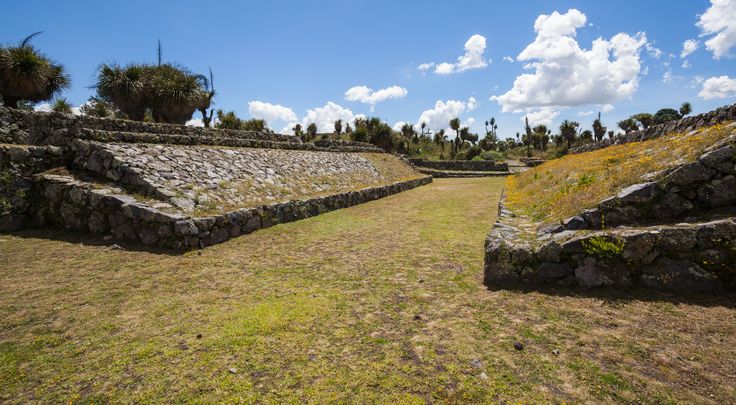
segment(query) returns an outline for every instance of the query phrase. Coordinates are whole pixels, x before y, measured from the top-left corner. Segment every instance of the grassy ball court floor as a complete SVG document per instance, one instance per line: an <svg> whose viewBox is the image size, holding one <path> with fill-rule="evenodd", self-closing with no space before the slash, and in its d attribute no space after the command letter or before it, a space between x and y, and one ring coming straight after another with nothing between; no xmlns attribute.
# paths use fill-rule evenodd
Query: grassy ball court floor
<svg viewBox="0 0 736 405"><path fill-rule="evenodd" d="M182 255L136 250L111 250L106 242L58 231L35 230L0 236L0 403L38 403L307 402L414 403L561 402L728 403L736 401L736 310L734 297L687 296L640 291L490 291L482 285L483 242L493 223L504 178L436 179L433 184L358 206L259 231L200 251Z"/></svg>

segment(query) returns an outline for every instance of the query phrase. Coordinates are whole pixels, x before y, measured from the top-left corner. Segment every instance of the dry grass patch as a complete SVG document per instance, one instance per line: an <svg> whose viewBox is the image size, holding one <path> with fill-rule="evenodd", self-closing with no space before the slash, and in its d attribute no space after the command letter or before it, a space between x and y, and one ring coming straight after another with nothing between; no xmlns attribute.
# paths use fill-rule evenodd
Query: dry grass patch
<svg viewBox="0 0 736 405"><path fill-rule="evenodd" d="M375 201L263 230L185 255L112 250L95 240L47 230L0 236L0 403L395 403L734 403L736 394L732 381L736 371L736 312L733 299L646 293L581 295L515 291L488 291L482 284L484 238L495 219L496 206L504 180L500 178L436 179L435 183ZM513 350L514 341L525 343L524 351Z"/></svg>
<svg viewBox="0 0 736 405"><path fill-rule="evenodd" d="M671 134L647 141L621 144L590 152L565 156L545 163L518 175L508 178L507 186L509 207L528 215L537 220L547 222L555 222L578 213L585 208L591 208L606 197L614 195L624 187L643 181L642 176L662 171L677 165L692 161L701 155L705 149L719 141L736 134L735 124L723 124L706 128L690 133L679 133Z"/></svg>

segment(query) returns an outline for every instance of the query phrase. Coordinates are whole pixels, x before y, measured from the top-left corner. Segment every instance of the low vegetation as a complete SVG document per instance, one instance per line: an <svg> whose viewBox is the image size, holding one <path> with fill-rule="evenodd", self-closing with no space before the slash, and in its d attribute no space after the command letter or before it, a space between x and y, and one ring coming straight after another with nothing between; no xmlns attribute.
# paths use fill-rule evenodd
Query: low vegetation
<svg viewBox="0 0 736 405"><path fill-rule="evenodd" d="M691 133L680 133L670 134L653 140L621 144L590 152L565 156L545 163L519 175L508 178L507 189L509 207L529 215L536 220L548 222L555 222L578 213L581 209L593 207L601 200L616 193L626 186L644 181L641 176L652 174L695 159L708 147L720 140L735 135L736 129L731 123L701 129ZM544 194L538 191L545 190Z"/></svg>
<svg viewBox="0 0 736 405"><path fill-rule="evenodd" d="M482 285L483 241L493 222L503 179L437 179L433 184L357 206L255 232L197 252L182 255L130 250L114 250L100 241L49 229L0 236L0 403L398 403L733 403L736 395L731 377L736 373L736 325L733 320L733 302L726 297L690 297L648 292L598 292L593 295L514 291L489 291Z"/></svg>

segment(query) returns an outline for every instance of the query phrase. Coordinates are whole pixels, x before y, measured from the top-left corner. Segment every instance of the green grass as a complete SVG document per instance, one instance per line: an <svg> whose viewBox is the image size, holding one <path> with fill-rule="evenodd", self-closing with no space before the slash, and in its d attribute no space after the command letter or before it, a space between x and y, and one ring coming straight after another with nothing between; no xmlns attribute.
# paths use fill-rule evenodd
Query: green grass
<svg viewBox="0 0 736 405"><path fill-rule="evenodd" d="M197 252L175 255L137 251L112 251L95 240L44 229L0 236L0 403L426 403L659 402L728 403L736 399L731 377L736 374L736 323L732 300L707 297L672 303L676 296L645 293L622 297L608 294L586 296L487 290L482 284L483 240L493 223L503 178L438 179L432 184L369 203L266 229ZM525 343L524 351L513 350L516 340Z"/></svg>

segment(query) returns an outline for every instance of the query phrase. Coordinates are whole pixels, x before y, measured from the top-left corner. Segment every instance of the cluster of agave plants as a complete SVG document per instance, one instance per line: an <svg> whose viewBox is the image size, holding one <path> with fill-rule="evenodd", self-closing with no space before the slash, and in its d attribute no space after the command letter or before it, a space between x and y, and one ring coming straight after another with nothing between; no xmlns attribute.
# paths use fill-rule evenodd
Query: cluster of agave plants
<svg viewBox="0 0 736 405"><path fill-rule="evenodd" d="M85 107L92 115L125 117L134 120L148 119L157 122L183 124L190 119L195 111L201 111L205 126L209 126L213 112L210 108L215 93L212 83L212 72L207 76L193 73L187 69L175 64L162 62L161 48L159 43L157 63L133 63L126 65L107 63L99 65L94 85L98 94ZM47 57L31 44L31 40L41 33L34 33L15 45L6 46L0 45L0 96L4 105L10 108L17 108L53 99L70 86L71 80L62 65ZM64 100L58 99L63 109Z"/></svg>

